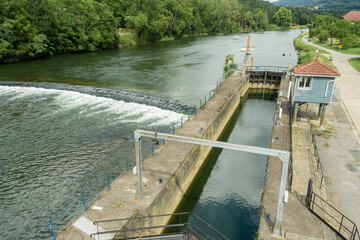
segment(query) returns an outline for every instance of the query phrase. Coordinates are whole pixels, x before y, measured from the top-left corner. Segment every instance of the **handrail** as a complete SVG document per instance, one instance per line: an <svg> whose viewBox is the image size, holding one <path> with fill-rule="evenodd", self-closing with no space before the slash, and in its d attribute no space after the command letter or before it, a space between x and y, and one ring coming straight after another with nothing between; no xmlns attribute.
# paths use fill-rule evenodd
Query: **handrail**
<svg viewBox="0 0 360 240"><path fill-rule="evenodd" d="M360 240L360 236L358 228L356 224L342 213L329 203L326 201L313 191L312 186L312 180L310 179L308 188L308 192L306 198L306 204L307 208L321 219L326 224L331 228L339 235L343 237L344 239L355 240ZM337 229L327 221L326 222L325 216L323 217L314 210L314 206L316 206L322 213L326 214L334 220L339 224L339 228ZM340 215L341 220L335 218L334 214L328 213L330 212L325 209L326 207L321 206L322 204L326 204L326 206L331 208L333 210L339 215ZM347 225L344 224L344 219L348 222L349 222L351 226ZM347 234L345 236L342 232L342 230L346 230ZM320 200L320 204L316 203L316 198ZM350 237L347 235L349 233ZM352 229L348 229L351 228L352 226Z"/></svg>
<svg viewBox="0 0 360 240"><path fill-rule="evenodd" d="M92 224L97 225L99 223L111 222L122 221L139 219L150 218L160 217L169 216L175 216L184 215L188 215L191 213L187 212L183 212L181 213L163 214L157 215L143 216L139 217L123 218L119 219L103 220L96 221Z"/></svg>
<svg viewBox="0 0 360 240"><path fill-rule="evenodd" d="M155 226L143 227L128 229L122 229L106 231L102 232L98 232L96 233L90 234L90 237L94 237L98 235L102 235L114 233L120 233L136 231L143 230L147 230L161 228L181 227L183 227L187 225L187 223L183 223L185 224L177 224L163 225Z"/></svg>

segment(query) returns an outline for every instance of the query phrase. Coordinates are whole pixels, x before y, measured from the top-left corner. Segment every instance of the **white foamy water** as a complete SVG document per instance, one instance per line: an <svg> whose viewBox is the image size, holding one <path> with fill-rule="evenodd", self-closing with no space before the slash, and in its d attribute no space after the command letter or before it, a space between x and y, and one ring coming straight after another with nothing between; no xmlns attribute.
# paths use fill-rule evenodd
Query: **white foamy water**
<svg viewBox="0 0 360 240"><path fill-rule="evenodd" d="M53 105L57 105L57 110L48 113L49 115L53 114L57 114L69 111L73 111L86 117L90 117L98 115L107 115L112 118L113 123L144 123L152 126L159 125L171 124L178 121L184 115L172 111L160 109L161 108L135 103L130 103L109 98L95 96L71 91L39 88L31 87L5 86L0 86L0 94L9 102L25 98L37 98L42 101L48 101Z"/></svg>

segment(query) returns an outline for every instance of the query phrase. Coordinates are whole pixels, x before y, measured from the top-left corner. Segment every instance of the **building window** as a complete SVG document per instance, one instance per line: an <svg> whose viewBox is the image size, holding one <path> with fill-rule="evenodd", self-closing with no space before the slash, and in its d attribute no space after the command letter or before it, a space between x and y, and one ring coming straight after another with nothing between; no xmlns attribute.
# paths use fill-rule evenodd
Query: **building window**
<svg viewBox="0 0 360 240"><path fill-rule="evenodd" d="M310 89L311 87L312 78L310 77L300 77L299 80L299 89Z"/></svg>

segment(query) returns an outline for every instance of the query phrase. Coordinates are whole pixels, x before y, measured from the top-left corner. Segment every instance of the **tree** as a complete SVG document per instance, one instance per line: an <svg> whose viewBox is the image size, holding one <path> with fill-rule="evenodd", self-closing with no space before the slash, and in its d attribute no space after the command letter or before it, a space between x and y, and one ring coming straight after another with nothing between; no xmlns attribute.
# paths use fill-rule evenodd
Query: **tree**
<svg viewBox="0 0 360 240"><path fill-rule="evenodd" d="M281 7L275 14L273 18L274 23L275 23L279 26L285 27L285 26L287 27L291 25L292 17L292 12L284 7Z"/></svg>
<svg viewBox="0 0 360 240"><path fill-rule="evenodd" d="M349 35L351 32L352 25L350 21L346 20L340 20L335 23L335 27L334 36L337 38L342 39Z"/></svg>
<svg viewBox="0 0 360 240"><path fill-rule="evenodd" d="M327 32L329 31L323 30L318 34L318 38L321 43L325 43L328 39L330 36L331 35Z"/></svg>
<svg viewBox="0 0 360 240"><path fill-rule="evenodd" d="M357 39L358 39L357 35L353 34L350 35L345 37L341 39L341 43L344 49L348 48L357 47L359 45Z"/></svg>

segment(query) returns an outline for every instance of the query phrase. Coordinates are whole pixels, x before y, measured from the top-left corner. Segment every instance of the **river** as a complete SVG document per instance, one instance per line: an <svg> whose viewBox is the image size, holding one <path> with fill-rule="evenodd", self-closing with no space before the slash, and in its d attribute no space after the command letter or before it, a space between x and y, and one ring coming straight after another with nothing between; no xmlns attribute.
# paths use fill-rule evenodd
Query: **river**
<svg viewBox="0 0 360 240"><path fill-rule="evenodd" d="M169 42L89 53L66 55L0 66L0 162L1 166L0 185L0 230L0 239L19 238L30 238L90 186L96 182L126 156L133 156L133 130L137 128L169 132L173 122L178 121L188 109L186 105L193 106L214 87L221 76L226 55L235 53L235 62L240 63L244 57L239 48L246 46L247 34L231 34L201 37L193 37ZM256 48L252 55L255 59L255 65L265 65L286 66L288 62L294 67L297 57L291 41L301 32L295 31L251 33L251 46ZM259 193L264 181L265 167L260 167L254 175L256 179L256 189L247 189L242 197L249 203L242 208L249 209L251 214L258 214L255 209L259 207ZM258 100L247 100L243 108L258 109L246 115L245 119L266 118L265 125L272 121L273 102ZM242 143L248 135L246 131L256 132L261 131L262 124L244 129L233 138L230 134L230 142ZM231 195L233 187L230 180L230 184L222 194L231 198L220 200L229 204L238 189ZM246 144L267 145L265 137L265 142L253 142L258 138L254 137ZM239 166L242 162L234 160L236 167L245 169L245 165ZM222 174L230 174L226 171L219 171L218 179L222 179ZM238 121L243 122L241 109ZM256 117L257 111L266 114ZM241 224L234 217L233 224ZM233 154L225 158L236 159ZM230 164L225 160L224 165Z"/></svg>

